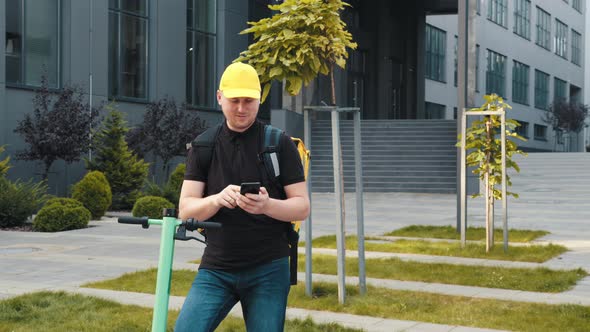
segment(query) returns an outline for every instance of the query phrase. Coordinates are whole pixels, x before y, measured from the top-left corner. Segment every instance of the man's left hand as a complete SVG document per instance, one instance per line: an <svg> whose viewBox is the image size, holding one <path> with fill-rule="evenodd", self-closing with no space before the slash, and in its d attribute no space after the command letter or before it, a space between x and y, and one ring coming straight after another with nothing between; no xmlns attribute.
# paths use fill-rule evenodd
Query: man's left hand
<svg viewBox="0 0 590 332"><path fill-rule="evenodd" d="M245 211L252 214L264 214L265 208L269 201L269 196L267 191L265 187L260 187L260 190L258 194L253 194L249 193L245 195L239 195L237 202L238 206Z"/></svg>

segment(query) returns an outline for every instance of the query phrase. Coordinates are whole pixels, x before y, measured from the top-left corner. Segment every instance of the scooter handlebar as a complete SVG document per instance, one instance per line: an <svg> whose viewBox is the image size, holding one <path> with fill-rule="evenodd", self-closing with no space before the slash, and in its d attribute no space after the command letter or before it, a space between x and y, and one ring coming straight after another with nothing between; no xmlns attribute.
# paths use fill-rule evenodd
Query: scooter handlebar
<svg viewBox="0 0 590 332"><path fill-rule="evenodd" d="M192 231L202 228L202 229L215 228L221 228L222 226L220 223L216 222L209 221L201 222L195 220L191 218L185 221L185 226L187 230Z"/></svg>
<svg viewBox="0 0 590 332"><path fill-rule="evenodd" d="M119 217L118 219L118 223L127 224L131 224L142 225L143 228L148 228L149 226L148 221L149 217Z"/></svg>

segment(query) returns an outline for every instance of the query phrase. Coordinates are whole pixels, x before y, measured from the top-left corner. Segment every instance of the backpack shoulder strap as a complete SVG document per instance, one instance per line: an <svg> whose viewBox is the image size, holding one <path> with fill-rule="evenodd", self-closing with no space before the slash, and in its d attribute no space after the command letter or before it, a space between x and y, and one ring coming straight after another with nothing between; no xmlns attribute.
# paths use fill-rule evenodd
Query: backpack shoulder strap
<svg viewBox="0 0 590 332"><path fill-rule="evenodd" d="M270 125L265 125L264 130L263 145L261 150L262 152L262 158L264 166L269 176L271 181L275 182L280 174L279 160L280 152L280 145L279 143L280 137L283 132L282 130L277 128Z"/></svg>
<svg viewBox="0 0 590 332"><path fill-rule="evenodd" d="M264 140L263 151L264 151L268 148L276 147L274 148L278 150L280 136L283 132L281 129L274 127L270 125L265 125L264 128Z"/></svg>
<svg viewBox="0 0 590 332"><path fill-rule="evenodd" d="M262 156L263 166L265 169L268 176L275 187L280 189L284 196L284 192L278 178L280 174L279 160L280 150L280 137L283 132L282 130L270 125L265 125L264 132L264 137L262 151ZM289 245L290 267L290 285L296 285L297 283L298 247L299 233L299 227L294 222L286 224L286 235Z"/></svg>
<svg viewBox="0 0 590 332"><path fill-rule="evenodd" d="M187 148L195 148L198 154L199 165L199 169L203 169L203 174L208 174L209 169L211 162L215 145L216 139L221 131L222 123L217 125L209 128L205 131L196 137L190 144L190 147L187 143Z"/></svg>

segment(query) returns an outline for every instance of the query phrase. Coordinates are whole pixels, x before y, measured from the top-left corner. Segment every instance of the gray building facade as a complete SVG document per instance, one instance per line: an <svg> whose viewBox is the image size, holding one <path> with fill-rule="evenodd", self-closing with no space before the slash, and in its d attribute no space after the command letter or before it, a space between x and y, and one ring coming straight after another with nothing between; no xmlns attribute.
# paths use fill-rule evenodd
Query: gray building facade
<svg viewBox="0 0 590 332"><path fill-rule="evenodd" d="M26 145L13 130L26 113L32 112L32 102L42 74L46 73L50 87L56 91L68 84L81 86L93 105L114 101L116 108L124 112L130 126L139 122L148 103L170 96L179 104L185 102L209 124L219 121L222 115L214 98L219 75L248 45L251 37L239 34L251 22L272 14L266 5L278 3L274 0L134 0L0 0L0 43L5 46L5 56L0 57L0 145L6 145L4 156L11 155L13 168L9 172L9 178L40 178L41 166L34 162L17 161L13 156ZM457 12L457 0L371 1L352 0L342 16L359 47L351 53L346 69L336 72L339 106L361 106L363 119L425 119L425 36L426 14L451 14ZM85 172L82 162L69 165L57 160L50 170L49 185L53 194L66 195L71 184L77 182ZM320 77L307 92L309 105L329 101L328 78ZM278 83L269 100L261 106L260 117L269 122L272 109L283 108L281 88ZM152 164L152 171L162 168Z"/></svg>
<svg viewBox="0 0 590 332"><path fill-rule="evenodd" d="M584 103L586 56L585 48L586 30L586 3L582 0L474 0L477 5L475 23L476 57L476 89L475 106L483 104L485 94L496 93L504 98L512 107L507 116L517 120L523 125L517 130L529 140L518 144L530 151L584 151L585 131L571 137L553 129L542 120L543 114L555 100L562 99ZM457 52L458 34L457 15L433 15L426 18L426 35L425 114L427 118L454 119L457 115Z"/></svg>

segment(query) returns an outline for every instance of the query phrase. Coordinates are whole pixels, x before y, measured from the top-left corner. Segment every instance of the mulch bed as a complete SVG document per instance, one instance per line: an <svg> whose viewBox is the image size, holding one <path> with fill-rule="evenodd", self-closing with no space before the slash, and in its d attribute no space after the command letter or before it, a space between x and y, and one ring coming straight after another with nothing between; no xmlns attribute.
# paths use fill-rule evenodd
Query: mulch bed
<svg viewBox="0 0 590 332"><path fill-rule="evenodd" d="M20 226L6 227L0 227L0 230L5 231L11 231L28 232L32 232L33 230L32 224L25 224Z"/></svg>

